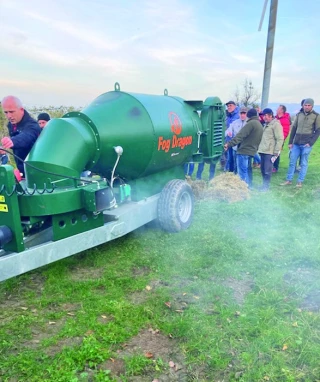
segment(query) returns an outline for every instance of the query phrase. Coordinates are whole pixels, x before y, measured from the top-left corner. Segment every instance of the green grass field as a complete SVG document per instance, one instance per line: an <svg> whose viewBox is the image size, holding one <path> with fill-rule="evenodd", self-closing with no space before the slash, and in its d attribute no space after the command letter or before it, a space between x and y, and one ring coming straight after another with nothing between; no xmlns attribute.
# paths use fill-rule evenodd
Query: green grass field
<svg viewBox="0 0 320 382"><path fill-rule="evenodd" d="M252 192L250 200L231 204L214 201L200 201L196 203L194 222L189 230L176 234L169 234L152 227L145 227L120 239L0 284L0 381L22 381L220 381L288 381L320 382L320 262L319 239L320 183L319 177L320 147L318 143L311 154L308 174L302 189L280 187L279 183L284 180L288 163L287 151L283 151L279 172L272 177L272 190L268 193ZM259 184L261 180L260 170L254 170L254 183Z"/></svg>

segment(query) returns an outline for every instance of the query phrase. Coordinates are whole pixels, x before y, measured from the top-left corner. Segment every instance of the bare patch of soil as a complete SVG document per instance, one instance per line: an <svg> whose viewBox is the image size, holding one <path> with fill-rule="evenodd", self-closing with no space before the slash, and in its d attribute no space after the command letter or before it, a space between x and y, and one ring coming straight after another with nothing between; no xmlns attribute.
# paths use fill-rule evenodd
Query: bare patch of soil
<svg viewBox="0 0 320 382"><path fill-rule="evenodd" d="M24 342L22 346L34 349L36 349L42 346L44 340L50 339L58 334L64 326L68 319L72 319L81 308L81 303L65 303L61 305L55 305L47 307L47 311L57 312L61 312L61 310L67 315L63 317L58 319L48 320L44 325L40 326L35 326L31 328L32 339ZM71 343L73 343L73 338L70 338ZM58 348L59 348L59 345L53 345ZM62 342L67 342L67 340L63 340ZM35 310L35 315L38 312Z"/></svg>
<svg viewBox="0 0 320 382"><path fill-rule="evenodd" d="M150 280L150 285L152 289L156 289L160 287L164 287L169 286L169 283L165 281L161 280L152 280L151 282Z"/></svg>
<svg viewBox="0 0 320 382"><path fill-rule="evenodd" d="M38 293L38 295L40 295L44 288L44 284L46 280L45 276L42 275L42 274L34 273L36 274L32 274L29 278L28 281L24 280L21 283L21 289L23 290L30 291L28 290L37 291Z"/></svg>
<svg viewBox="0 0 320 382"><path fill-rule="evenodd" d="M32 339L23 342L23 347L30 349L38 349L43 347L43 341L47 340L59 334L66 322L69 317L62 317L61 319L49 321L42 327L33 327L31 330L32 335ZM65 347L72 347L77 346L81 344L83 339L82 337L72 337L68 338L58 339L56 343L45 348L42 350L49 356L54 356L60 352ZM65 308L70 312L77 310L78 304L64 304Z"/></svg>
<svg viewBox="0 0 320 382"><path fill-rule="evenodd" d="M114 319L115 318L110 315L107 315L103 314L97 317L97 319L98 323L103 324L108 324L108 323L113 321Z"/></svg>
<svg viewBox="0 0 320 382"><path fill-rule="evenodd" d="M189 307L189 305L194 304L202 305L201 295L202 293L196 283L197 283L198 278L197 276L189 278L177 278L171 285L167 282L160 280L154 280L149 283L145 290L133 292L129 297L130 302L137 304L141 304L145 303L152 293L155 290L161 287L168 287L170 290L170 297L169 301L164 301L164 304L170 309L177 312L177 313L181 313ZM205 309L211 312L207 314L212 314L212 308L207 306L206 305ZM175 291L179 289L179 292ZM188 290L188 292L184 291Z"/></svg>
<svg viewBox="0 0 320 382"><path fill-rule="evenodd" d="M35 294L35 296L40 297L44 289L45 277L39 274L33 274L28 279L24 279L20 281L13 291L9 291L4 293L0 298L0 312L6 309L18 309L25 306L23 297L25 293L31 292Z"/></svg>
<svg viewBox="0 0 320 382"><path fill-rule="evenodd" d="M105 285L99 285L93 288L93 290L94 290L96 294L101 295L105 295L107 293L107 289Z"/></svg>
<svg viewBox="0 0 320 382"><path fill-rule="evenodd" d="M160 375L151 367L146 370L143 376L132 376L127 380L131 382L136 381L152 381L154 378L160 382L175 381L187 381L187 372L184 354L179 349L178 342L162 334L158 330L146 329L141 331L138 335L134 337L123 346L123 349L118 351L118 357L113 360L109 360L99 365L99 368L106 369L111 371L111 375L115 377L125 373L125 359L133 356L139 354L150 357L156 361L157 359L161 359L164 365Z"/></svg>
<svg viewBox="0 0 320 382"><path fill-rule="evenodd" d="M305 268L297 268L299 269L292 270L287 272L284 276L284 281L288 283L293 285L298 282L300 282L307 285L310 285L318 280L320 276L320 272L316 270Z"/></svg>
<svg viewBox="0 0 320 382"><path fill-rule="evenodd" d="M226 286L232 289L234 298L237 303L237 304L242 305L244 302L246 295L252 291L254 284L253 280L249 279L250 278L241 279L241 280L230 277L223 281L222 280L222 285Z"/></svg>
<svg viewBox="0 0 320 382"><path fill-rule="evenodd" d="M143 267L135 267L132 269L132 273L134 277L145 276L149 274L150 272L150 268L146 266L141 266Z"/></svg>
<svg viewBox="0 0 320 382"><path fill-rule="evenodd" d="M128 297L129 301L137 305L145 303L150 296L150 292L160 287L167 286L170 284L160 280L151 280L148 286L147 284L145 289L141 291L136 291L132 293Z"/></svg>
<svg viewBox="0 0 320 382"><path fill-rule="evenodd" d="M23 346L28 348L31 349L36 349L42 346L42 342L47 339L51 338L58 334L65 324L66 320L66 318L65 317L58 320L52 321L47 322L43 327L33 327L31 330L32 335L32 339L29 340L24 342Z"/></svg>
<svg viewBox="0 0 320 382"><path fill-rule="evenodd" d="M14 320L14 318L24 314L24 312L31 312L35 315L38 315L37 310L34 305L30 305L30 302L26 302L31 299L28 295L25 299L25 295L30 293L34 294L36 300L41 295L44 289L44 285L45 279L42 275L34 274L29 279L18 282L20 283L11 291L5 292L0 298L0 327Z"/></svg>
<svg viewBox="0 0 320 382"><path fill-rule="evenodd" d="M149 297L148 292L143 290L144 291L137 291L130 294L130 296L128 296L128 300L132 303L136 305L140 305L145 303Z"/></svg>
<svg viewBox="0 0 320 382"><path fill-rule="evenodd" d="M320 272L317 270L305 268L300 268L287 272L284 276L284 282L289 285L294 286L298 284L302 284L304 286L309 289L309 290L306 296L303 300L300 306L302 309L310 311L320 311L320 292L317 284L320 277Z"/></svg>
<svg viewBox="0 0 320 382"><path fill-rule="evenodd" d="M123 374L125 374L126 369L125 368L125 361L122 359L118 358L116 359L110 359L100 364L98 367L99 370L110 370L113 375L115 376L119 376Z"/></svg>
<svg viewBox="0 0 320 382"><path fill-rule="evenodd" d="M96 280L102 278L104 271L102 268L92 268L86 267L80 268L82 267L77 267L70 270L69 276L72 281L83 281L81 282Z"/></svg>
<svg viewBox="0 0 320 382"><path fill-rule="evenodd" d="M318 290L314 290L305 297L301 305L301 308L305 310L312 311L319 311L320 309L320 291Z"/></svg>
<svg viewBox="0 0 320 382"><path fill-rule="evenodd" d="M153 358L160 358L164 360L170 361L170 357L172 350L177 344L176 340L170 338L162 334L158 331L151 328L142 330L139 334L128 341L125 345L123 350L119 352L119 355L125 356L129 356L133 354L140 353L144 354L148 352L153 354Z"/></svg>
<svg viewBox="0 0 320 382"><path fill-rule="evenodd" d="M59 340L57 344L52 345L52 351L50 346L44 349L43 342L46 340L48 340L54 337L59 333L66 323L67 317L63 317L63 318L46 322L44 325L40 326L41 325L31 327L31 338L27 340L22 340L18 343L16 347L10 349L10 354L18 354L22 350L28 349L32 350L36 350L40 349L43 350L50 355L54 355L60 351L62 346L70 346L67 344L74 344L73 338L61 340L61 345Z"/></svg>
<svg viewBox="0 0 320 382"><path fill-rule="evenodd" d="M79 303L65 303L61 305L61 308L66 312L73 312L78 311L82 309L82 305Z"/></svg>
<svg viewBox="0 0 320 382"><path fill-rule="evenodd" d="M11 295L5 295L0 304L0 312L4 311L5 309L7 310L11 309L9 310L21 309L21 307L25 307L26 304L25 304L23 299L17 295L15 296ZM1 315L0 317L1 319Z"/></svg>
<svg viewBox="0 0 320 382"><path fill-rule="evenodd" d="M181 278L177 277L173 285L181 290L188 287L194 283L195 282L197 282L198 278L199 277L195 276L193 277L185 278Z"/></svg>
<svg viewBox="0 0 320 382"><path fill-rule="evenodd" d="M60 340L54 345L47 347L44 351L48 356L52 357L61 352L63 348L68 348L73 347L80 346L84 338L80 337L72 337L70 338L65 338Z"/></svg>

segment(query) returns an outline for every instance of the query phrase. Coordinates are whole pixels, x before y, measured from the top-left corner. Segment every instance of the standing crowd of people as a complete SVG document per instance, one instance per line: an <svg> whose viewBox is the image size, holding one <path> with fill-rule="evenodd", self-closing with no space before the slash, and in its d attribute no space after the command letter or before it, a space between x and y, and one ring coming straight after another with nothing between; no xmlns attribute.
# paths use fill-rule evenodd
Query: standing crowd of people
<svg viewBox="0 0 320 382"><path fill-rule="evenodd" d="M258 107L249 109L245 107L239 107L233 100L226 102L226 124L224 153L220 162L223 171L234 172L252 188L252 167L260 168L262 177L262 186L258 189L263 192L269 191L272 174L278 172L280 161L280 155L286 140L289 136L290 161L286 181L279 185L287 186L292 184L294 173L299 172L296 187L301 188L307 172L309 156L313 146L320 134L320 121L319 114L313 110L314 100L310 98L301 100L301 109L296 115L292 124L290 115L287 110L285 105L279 105L275 115L269 107L261 111ZM203 162L198 168L196 179L200 180L204 166ZM215 165L210 164L209 181L214 177ZM193 167L187 166L185 172L187 176L192 176ZM297 171L297 163L299 159L299 171Z"/></svg>

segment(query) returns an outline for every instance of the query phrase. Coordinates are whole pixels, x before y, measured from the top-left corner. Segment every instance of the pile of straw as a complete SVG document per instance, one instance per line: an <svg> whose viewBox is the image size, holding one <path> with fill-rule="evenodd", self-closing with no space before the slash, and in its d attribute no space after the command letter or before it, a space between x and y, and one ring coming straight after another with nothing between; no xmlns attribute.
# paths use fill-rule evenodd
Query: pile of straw
<svg viewBox="0 0 320 382"><path fill-rule="evenodd" d="M231 203L248 199L250 198L250 191L247 184L239 178L239 176L234 174L230 172L227 172L217 176L209 182L201 181L189 181L190 184L197 199L201 199L218 200L225 201Z"/></svg>
<svg viewBox="0 0 320 382"><path fill-rule="evenodd" d="M203 180L197 180L193 181L190 177L187 181L190 185L192 189L196 199L204 199L205 197L206 192L208 188L208 182L207 182Z"/></svg>

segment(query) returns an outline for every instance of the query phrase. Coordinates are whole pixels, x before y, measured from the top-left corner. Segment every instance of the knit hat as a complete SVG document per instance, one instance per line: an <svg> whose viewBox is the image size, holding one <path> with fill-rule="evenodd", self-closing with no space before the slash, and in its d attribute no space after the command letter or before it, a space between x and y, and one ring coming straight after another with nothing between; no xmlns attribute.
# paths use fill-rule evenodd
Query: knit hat
<svg viewBox="0 0 320 382"><path fill-rule="evenodd" d="M262 115L268 114L273 115L273 113L272 109L268 108L266 108L262 111Z"/></svg>
<svg viewBox="0 0 320 382"><path fill-rule="evenodd" d="M256 117L258 116L257 110L253 108L252 108L248 110L247 114L247 118Z"/></svg>
<svg viewBox="0 0 320 382"><path fill-rule="evenodd" d="M304 101L303 105L308 104L312 105L313 107L314 105L314 100L311 98L306 98Z"/></svg>
<svg viewBox="0 0 320 382"><path fill-rule="evenodd" d="M45 113L40 113L38 116L37 120L39 121L40 120L49 121L50 119L50 118L49 114L44 112Z"/></svg>

